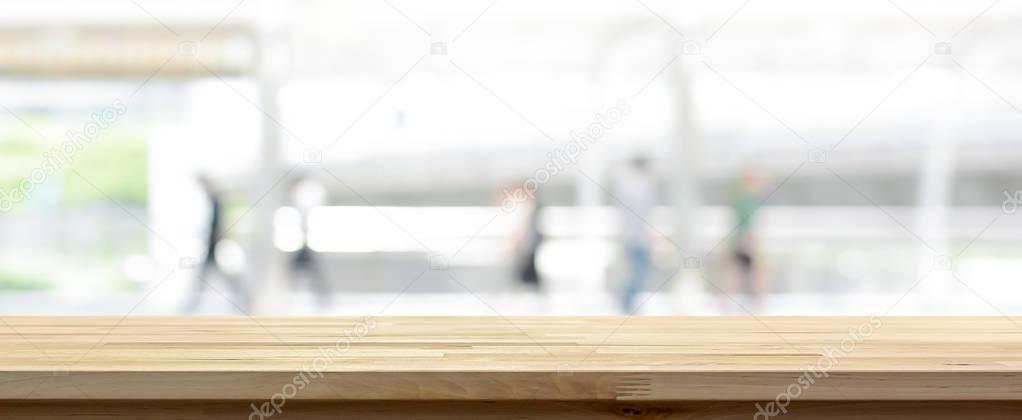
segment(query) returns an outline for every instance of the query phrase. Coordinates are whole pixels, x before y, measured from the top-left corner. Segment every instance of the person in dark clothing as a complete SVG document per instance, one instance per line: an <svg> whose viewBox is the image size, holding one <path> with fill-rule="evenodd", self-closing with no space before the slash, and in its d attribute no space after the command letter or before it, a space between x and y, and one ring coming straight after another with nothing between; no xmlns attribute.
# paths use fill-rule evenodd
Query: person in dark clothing
<svg viewBox="0 0 1022 420"><path fill-rule="evenodd" d="M531 291L538 291L542 285L542 278L537 265L537 254L545 239L541 229L541 221L543 205L534 192L530 194L520 185L511 190L506 190L505 205L506 209L524 213L524 219L513 237L513 268L515 276L522 286Z"/></svg>
<svg viewBox="0 0 1022 420"><path fill-rule="evenodd" d="M529 214L527 218L519 262L518 273L520 279L523 284L531 289L539 289L541 283L540 276L537 266L537 253L539 248L544 240L544 236L540 228L540 215L542 206L537 198L529 210Z"/></svg>
<svg viewBox="0 0 1022 420"><path fill-rule="evenodd" d="M309 214L313 208L324 204L326 197L326 192L322 185L305 176L299 176L292 181L289 187L289 192L291 203L298 211L301 219L301 230L302 244L300 249L294 253L290 262L290 269L293 275L303 274L311 286L315 294L318 305L324 309L329 307L331 298L331 291L328 283L322 272L318 258L313 250L308 246L309 232Z"/></svg>
<svg viewBox="0 0 1022 420"><path fill-rule="evenodd" d="M233 305L243 312L247 311L249 299L240 279L236 276L226 273L219 265L216 259L216 249L224 233L222 228L223 206L222 195L208 176L200 175L198 181L206 196L210 206L205 255L199 268L192 292L184 308L185 313L194 313L198 308L202 295L206 288L209 274L214 271L222 278L228 282L234 296Z"/></svg>

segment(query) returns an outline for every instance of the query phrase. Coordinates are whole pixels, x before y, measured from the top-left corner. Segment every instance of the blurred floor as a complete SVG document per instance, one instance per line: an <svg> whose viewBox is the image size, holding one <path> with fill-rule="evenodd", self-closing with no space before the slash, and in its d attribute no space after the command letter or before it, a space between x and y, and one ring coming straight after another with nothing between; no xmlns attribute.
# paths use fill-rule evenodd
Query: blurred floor
<svg viewBox="0 0 1022 420"><path fill-rule="evenodd" d="M786 293L766 295L758 307L741 296L734 296L734 300L703 293L680 296L666 293L640 295L641 315L676 315L699 316L730 315L792 316L803 315L948 315L1002 316L1022 314L1022 303L1009 294L984 295L966 294L942 297L930 297L915 293L836 294ZM419 315L469 316L582 315L593 316L620 315L617 302L612 295L604 293L561 293L541 295L526 293L419 293L400 295L381 293L336 294L329 309L318 309L311 294L294 292L283 306L272 308L275 315L342 315L359 316L368 314L378 316ZM129 313L134 316L178 315L181 303L143 300L143 293L125 293L90 302L74 301L47 293L27 292L0 294L0 316L40 315L93 315L122 316ZM198 315L230 315L239 313L233 304L215 292L207 292Z"/></svg>

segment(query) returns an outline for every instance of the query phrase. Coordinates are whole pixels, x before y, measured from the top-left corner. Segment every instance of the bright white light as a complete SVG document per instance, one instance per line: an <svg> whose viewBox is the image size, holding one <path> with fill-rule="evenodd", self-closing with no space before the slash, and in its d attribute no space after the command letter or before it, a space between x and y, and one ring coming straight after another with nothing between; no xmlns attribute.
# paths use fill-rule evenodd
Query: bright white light
<svg viewBox="0 0 1022 420"><path fill-rule="evenodd" d="M246 257L243 247L237 242L233 240L229 240L225 239L218 242L216 249L216 260L218 265L226 272L232 274L238 274L242 272L246 264Z"/></svg>
<svg viewBox="0 0 1022 420"><path fill-rule="evenodd" d="M130 255L125 258L121 268L124 275L133 281L143 283L153 277L155 273L154 263L151 257L147 255Z"/></svg>
<svg viewBox="0 0 1022 420"><path fill-rule="evenodd" d="M291 207L281 207L274 213L274 233L273 238L275 246L280 250L286 252L293 252L301 249L303 242L303 236L301 226L301 215L298 209Z"/></svg>
<svg viewBox="0 0 1022 420"><path fill-rule="evenodd" d="M324 206L311 209L309 217L309 247L318 252L418 252L423 250L423 243L436 252L454 252L471 237L483 240L508 236L514 227L514 218L501 214L497 208L489 207L380 207L358 206ZM487 226L480 231L480 226Z"/></svg>

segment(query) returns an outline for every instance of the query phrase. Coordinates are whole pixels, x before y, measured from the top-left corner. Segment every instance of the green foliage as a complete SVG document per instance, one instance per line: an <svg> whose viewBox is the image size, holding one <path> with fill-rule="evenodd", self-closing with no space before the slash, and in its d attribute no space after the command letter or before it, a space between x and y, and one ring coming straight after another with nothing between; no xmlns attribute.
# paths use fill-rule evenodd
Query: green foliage
<svg viewBox="0 0 1022 420"><path fill-rule="evenodd" d="M70 167L54 162L57 172L48 178L44 183L61 182L61 203L71 207L109 204L106 195L125 205L144 206L148 200L148 146L139 129L122 122L110 127L72 156ZM16 130L11 132L0 134L0 187L5 191L16 189L31 173L33 169L43 167L47 152L57 148L67 138L47 135L50 145L28 130ZM32 122L32 125L45 132L56 132L53 122ZM77 170L85 180L72 172L71 168Z"/></svg>
<svg viewBox="0 0 1022 420"><path fill-rule="evenodd" d="M0 290L9 291L32 291L49 289L53 286L42 276L2 270L0 270Z"/></svg>
<svg viewBox="0 0 1022 420"><path fill-rule="evenodd" d="M108 135L95 140L76 155L72 165L85 179L68 170L63 173L65 185L64 202L73 206L103 203L107 201L104 194L124 204L133 204L143 206L147 203L148 191L148 149L144 140L125 136L115 137Z"/></svg>
<svg viewBox="0 0 1022 420"><path fill-rule="evenodd" d="M0 186L5 192L17 188L19 183L23 180L40 161L42 156L46 149L45 145L38 140L34 140L28 137L12 135L5 137L0 137Z"/></svg>

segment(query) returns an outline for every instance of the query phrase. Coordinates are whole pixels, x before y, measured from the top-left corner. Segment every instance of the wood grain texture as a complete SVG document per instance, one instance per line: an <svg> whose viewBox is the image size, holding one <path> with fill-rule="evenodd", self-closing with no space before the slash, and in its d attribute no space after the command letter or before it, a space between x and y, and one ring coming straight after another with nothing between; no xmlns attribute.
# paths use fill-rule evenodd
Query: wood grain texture
<svg viewBox="0 0 1022 420"><path fill-rule="evenodd" d="M6 317L0 325L0 400L265 400L301 382L289 400L469 400L654 401L766 401L797 391L799 401L896 400L1022 400L1022 330L1008 318L758 318L718 317L466 318L425 317L349 318L142 317L121 319L96 317ZM810 386L798 387L799 379L815 370L819 375Z"/></svg>
<svg viewBox="0 0 1022 420"><path fill-rule="evenodd" d="M755 420L758 409L753 402L655 402L627 403L600 401L357 401L347 402L325 401L297 401L288 404L282 412L262 420L319 420L352 419L413 420L467 419L478 420L513 419L603 420L620 419L647 420ZM0 402L0 420L26 419L43 420L55 419L102 420L146 419L156 420L248 419L259 420L245 401L150 401L138 400L116 401L34 401ZM863 419L882 420L907 419L940 420L982 419L987 420L1016 420L1022 417L1022 402L984 401L934 402L928 401L864 402L827 401L823 402L794 402L788 408L788 412L775 418L786 420L858 420ZM761 415L757 420L770 420Z"/></svg>

